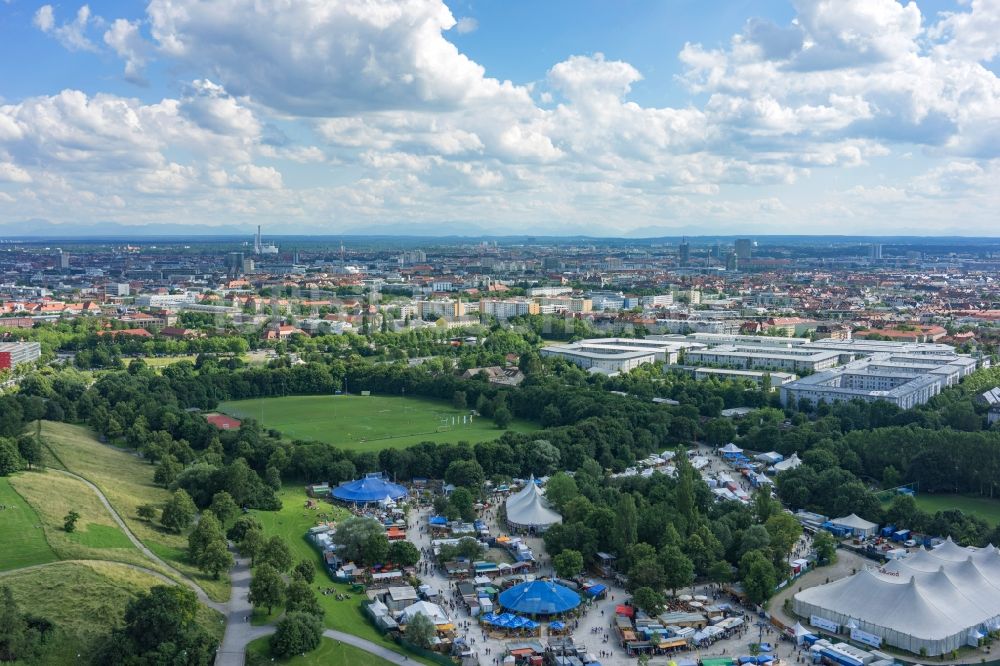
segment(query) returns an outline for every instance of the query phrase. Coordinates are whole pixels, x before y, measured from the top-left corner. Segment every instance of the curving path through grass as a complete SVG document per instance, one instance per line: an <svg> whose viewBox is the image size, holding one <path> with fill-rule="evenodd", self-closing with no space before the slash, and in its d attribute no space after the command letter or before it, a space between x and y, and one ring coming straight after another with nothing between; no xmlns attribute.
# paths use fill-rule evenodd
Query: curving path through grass
<svg viewBox="0 0 1000 666"><path fill-rule="evenodd" d="M193 590L201 602L208 607L227 615L229 605L213 601L199 585L159 557L141 542L130 529L104 494L97 486L84 477L68 471L55 469L53 471L73 478L84 483L95 493L112 518L137 549L149 559L173 574L184 584ZM166 579L161 573L156 575Z"/></svg>

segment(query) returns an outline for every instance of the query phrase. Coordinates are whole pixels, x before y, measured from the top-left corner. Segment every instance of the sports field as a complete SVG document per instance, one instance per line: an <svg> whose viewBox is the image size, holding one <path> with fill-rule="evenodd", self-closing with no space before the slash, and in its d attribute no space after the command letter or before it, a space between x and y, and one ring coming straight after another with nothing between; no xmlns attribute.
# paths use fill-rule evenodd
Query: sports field
<svg viewBox="0 0 1000 666"><path fill-rule="evenodd" d="M978 516L994 527L1000 523L1000 499L993 499L985 497L948 494L935 494L917 493L915 499L918 507L924 511L933 514L939 511L951 509L958 509L967 514Z"/></svg>
<svg viewBox="0 0 1000 666"><path fill-rule="evenodd" d="M428 399L393 396L333 396L326 395L253 399L221 403L218 410L237 418L248 417L258 419L266 427L275 429L292 439L323 441L354 450L375 451L385 448L404 448L423 441L450 443L461 441L475 442L497 438L503 433L491 419L470 415L470 410L456 410L447 402ZM531 422L516 420L510 425L509 430L525 432L537 429Z"/></svg>

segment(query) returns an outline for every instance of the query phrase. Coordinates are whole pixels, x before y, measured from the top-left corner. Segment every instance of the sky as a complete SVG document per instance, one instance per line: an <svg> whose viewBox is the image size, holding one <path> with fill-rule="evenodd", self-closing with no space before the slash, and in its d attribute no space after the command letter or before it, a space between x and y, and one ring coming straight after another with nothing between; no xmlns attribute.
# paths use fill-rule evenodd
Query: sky
<svg viewBox="0 0 1000 666"><path fill-rule="evenodd" d="M269 233L510 234L628 236L739 234L1000 235L1000 0L544 0L241 0L59 1L0 0L0 226L29 231L42 222L79 227L105 224L252 227L260 223Z"/></svg>

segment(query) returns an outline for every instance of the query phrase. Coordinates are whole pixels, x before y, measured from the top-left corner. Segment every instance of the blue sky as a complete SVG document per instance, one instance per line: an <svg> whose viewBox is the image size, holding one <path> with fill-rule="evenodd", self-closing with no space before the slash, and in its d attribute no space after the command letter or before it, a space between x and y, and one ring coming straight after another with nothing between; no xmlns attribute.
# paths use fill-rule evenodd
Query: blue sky
<svg viewBox="0 0 1000 666"><path fill-rule="evenodd" d="M1000 235L1000 0L772 0L548 1L540 3L461 0L290 1L284 4L233 0L61 3L0 0L0 225L42 219L58 224L129 224L266 225L277 232L457 232L643 235L682 233L888 233Z"/></svg>

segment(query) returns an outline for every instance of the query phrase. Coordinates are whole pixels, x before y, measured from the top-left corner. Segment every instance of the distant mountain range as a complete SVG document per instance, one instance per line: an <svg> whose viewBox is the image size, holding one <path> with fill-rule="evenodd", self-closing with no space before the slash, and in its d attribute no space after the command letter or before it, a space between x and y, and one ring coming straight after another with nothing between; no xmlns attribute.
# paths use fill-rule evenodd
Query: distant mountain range
<svg viewBox="0 0 1000 666"><path fill-rule="evenodd" d="M998 242L998 238L986 237L945 235L939 236L887 236L756 234L751 231L738 234L706 234L704 227L677 228L647 227L636 229L619 236L601 236L586 232L581 226L565 227L565 234L496 234L496 226L444 221L433 225L405 223L385 223L334 231L321 227L299 230L293 233L281 233L276 226L263 225L262 231L265 239L297 239L322 240L360 238L425 239L451 239L464 242L502 239L507 242L556 242L561 243L590 240L604 243L616 241L676 242L684 237L701 244L717 240L728 241L740 237L789 243L845 242L918 243L946 239L957 244L973 244L985 239L992 244ZM185 238L196 238L200 240L245 238L249 240L257 230L255 225L226 225L214 226L170 223L159 223L130 225L117 223L61 224L42 219L30 219L23 222L0 224L0 240L130 240L168 239L174 241Z"/></svg>

